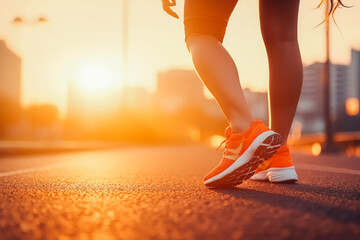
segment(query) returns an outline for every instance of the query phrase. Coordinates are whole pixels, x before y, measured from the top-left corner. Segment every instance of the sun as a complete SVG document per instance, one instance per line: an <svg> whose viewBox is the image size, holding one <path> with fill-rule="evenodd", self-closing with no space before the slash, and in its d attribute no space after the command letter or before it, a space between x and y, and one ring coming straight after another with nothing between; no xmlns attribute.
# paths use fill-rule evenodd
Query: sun
<svg viewBox="0 0 360 240"><path fill-rule="evenodd" d="M112 68L110 64L95 62L97 63L89 63L78 68L74 76L69 95L71 97L69 101L70 105L74 103L81 106L80 113L81 111L87 116L92 116L94 117L98 114L111 114L115 112L119 109L119 103L121 92L121 90L117 84L119 79L115 76L116 68Z"/></svg>
<svg viewBox="0 0 360 240"><path fill-rule="evenodd" d="M109 90L113 87L115 83L114 81L114 77L111 71L108 69L102 66L98 65L89 65L84 67L84 68L80 70L78 80L77 82L80 88L81 88L86 92L100 92L104 91Z"/></svg>

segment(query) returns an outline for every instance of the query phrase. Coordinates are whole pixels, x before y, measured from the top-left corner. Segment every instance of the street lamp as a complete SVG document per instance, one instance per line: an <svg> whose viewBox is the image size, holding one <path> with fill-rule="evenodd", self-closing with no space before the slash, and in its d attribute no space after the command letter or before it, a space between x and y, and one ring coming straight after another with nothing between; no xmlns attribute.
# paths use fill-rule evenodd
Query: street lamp
<svg viewBox="0 0 360 240"><path fill-rule="evenodd" d="M12 20L13 25L14 24L20 24L24 23L24 21L21 17L18 16L16 17ZM47 21L48 20L44 17L39 17L36 21L36 23L46 23Z"/></svg>
<svg viewBox="0 0 360 240"><path fill-rule="evenodd" d="M125 110L127 106L127 90L125 89L127 85L128 71L128 30L129 10L129 0L123 0L122 13L122 58L123 62L122 77L123 84L122 89L121 105L123 110Z"/></svg>
<svg viewBox="0 0 360 240"><path fill-rule="evenodd" d="M28 53L29 49L31 49L31 51L37 51L37 55L39 55L40 51L43 53L44 49L42 44L41 48L37 48L32 46L29 48L29 43L33 43L34 42L28 39L34 34L26 35L24 38L22 33L21 35L17 35L16 39L17 38L19 42L20 51L22 55L22 59L23 63L22 70L24 72L28 63ZM48 24L48 19L42 16L38 17L31 21L29 20L24 20L21 16L17 16L12 19L11 23L15 26L21 28L22 28L27 25L30 26L36 26L34 25L40 26L44 26L47 22ZM33 74L29 75L28 76L33 79L29 81L29 82L38 89L40 84L39 83L38 76L37 76L41 71L38 70L40 69L35 69L35 73L33 69ZM38 95L36 94L34 98L37 103L38 100ZM35 42L39 42L39 38L37 38ZM24 29L20 32L26 31L28 31ZM35 62L32 59L31 60L31 62ZM23 80L22 84L24 84L24 78Z"/></svg>
<svg viewBox="0 0 360 240"><path fill-rule="evenodd" d="M47 19L43 17L39 17L37 20L38 23L46 23L47 21Z"/></svg>
<svg viewBox="0 0 360 240"><path fill-rule="evenodd" d="M325 128L325 132L326 138L323 147L322 153L335 153L339 152L339 148L334 142L334 135L333 124L331 116L331 110L330 91L331 93L330 82L330 27L329 18L325 22L325 57L326 59L324 65L323 73L324 93L324 112ZM324 1L326 2L325 13L326 14L330 11L329 1Z"/></svg>
<svg viewBox="0 0 360 240"><path fill-rule="evenodd" d="M19 17L15 17L12 22L14 24L18 24L23 23L23 19Z"/></svg>

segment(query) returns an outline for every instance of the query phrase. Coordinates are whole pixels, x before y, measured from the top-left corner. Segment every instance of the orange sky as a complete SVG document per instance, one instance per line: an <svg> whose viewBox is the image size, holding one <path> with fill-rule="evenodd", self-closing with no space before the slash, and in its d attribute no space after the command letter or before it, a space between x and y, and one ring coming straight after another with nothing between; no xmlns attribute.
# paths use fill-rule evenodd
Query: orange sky
<svg viewBox="0 0 360 240"><path fill-rule="evenodd" d="M23 104L49 102L59 106L63 113L66 109L67 85L68 81L76 80L82 70L89 66L94 65L109 70L115 79L114 84L121 86L122 46L122 19L121 14L122 0L0 0L1 4L0 21L0 38L7 40L8 45L23 58L23 93L22 100ZM192 63L184 42L182 19L178 20L170 17L163 12L160 0L130 0L129 37L129 75L128 84L143 86L150 90L155 90L156 72L173 68L192 68ZM242 84L254 90L265 91L267 87L267 78L268 74L265 50L261 38L258 17L258 1L246 0L239 2L231 18L224 44L232 54L238 67ZM323 18L322 11L314 9L318 1L310 0L301 0L299 27L299 37L303 60L306 64L323 59L323 27L314 28ZM332 26L332 61L339 63L348 63L350 46L360 50L360 29L356 23L360 23L360 8L356 6L351 9L339 9L336 14L336 19L341 31ZM10 22L15 16L20 16L25 20L21 25L15 26ZM36 24L35 20L40 16L45 16L50 21L46 24ZM182 16L183 0L178 0L178 6L174 9ZM358 2L347 0L349 6Z"/></svg>

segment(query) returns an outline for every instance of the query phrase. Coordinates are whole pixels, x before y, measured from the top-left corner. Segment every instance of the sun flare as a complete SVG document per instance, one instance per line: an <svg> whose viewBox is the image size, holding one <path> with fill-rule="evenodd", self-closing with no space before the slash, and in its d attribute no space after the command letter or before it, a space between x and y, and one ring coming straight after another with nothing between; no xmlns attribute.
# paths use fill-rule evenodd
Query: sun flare
<svg viewBox="0 0 360 240"><path fill-rule="evenodd" d="M114 77L111 71L104 67L99 65L91 65L84 67L80 72L79 77L77 82L80 88L83 88L84 91L89 92L94 92L110 90L114 85Z"/></svg>

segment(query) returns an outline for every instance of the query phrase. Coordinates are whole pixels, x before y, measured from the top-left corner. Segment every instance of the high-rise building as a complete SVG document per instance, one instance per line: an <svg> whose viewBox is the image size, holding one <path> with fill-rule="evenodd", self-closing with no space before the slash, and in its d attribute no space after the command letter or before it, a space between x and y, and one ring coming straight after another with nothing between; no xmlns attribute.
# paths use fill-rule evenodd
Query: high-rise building
<svg viewBox="0 0 360 240"><path fill-rule="evenodd" d="M330 64L330 99L331 117L337 131L344 131L355 130L357 129L355 125L350 123L346 111L346 103L349 98L355 98L359 99L360 93L360 52L358 51L352 50L352 60L350 66L346 65ZM297 112L295 118L295 122L300 123L303 133L323 132L325 127L324 114L324 88L323 79L324 63L315 62L315 63L304 67L304 74L303 85Z"/></svg>
<svg viewBox="0 0 360 240"><path fill-rule="evenodd" d="M21 60L19 56L18 56L7 47L6 42L0 39L0 117L0 135L5 135L9 127L17 122L20 114L21 88Z"/></svg>
<svg viewBox="0 0 360 240"><path fill-rule="evenodd" d="M13 102L20 105L21 91L21 58L18 56L8 48L4 40L0 40L0 98Z"/></svg>
<svg viewBox="0 0 360 240"><path fill-rule="evenodd" d="M294 122L298 123L297 125L301 124L301 128L303 133L316 132L320 132L324 130L324 126L323 115L324 112L323 97L324 99L322 82L323 76L323 63L315 63L304 67L303 78L303 84L299 102Z"/></svg>
<svg viewBox="0 0 360 240"><path fill-rule="evenodd" d="M332 115L338 118L345 113L345 103L347 98L348 92L349 77L348 76L348 67L347 65L343 65L331 64L330 69L330 104L332 111Z"/></svg>
<svg viewBox="0 0 360 240"><path fill-rule="evenodd" d="M244 89L243 91L250 110L256 120L257 119L264 121L262 122L268 123L268 100L267 93L265 92L254 92L249 89Z"/></svg>
<svg viewBox="0 0 360 240"><path fill-rule="evenodd" d="M352 49L351 52L351 63L349 66L349 81L347 90L348 92L347 98L352 98L354 97L360 99L360 51L359 51Z"/></svg>
<svg viewBox="0 0 360 240"><path fill-rule="evenodd" d="M359 109L360 95L360 51L352 49L351 52L351 62L348 68L347 83L342 87L346 89L346 93L344 97L344 105L341 117L338 116L337 121L336 128L341 131L360 131L360 113Z"/></svg>

